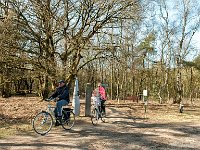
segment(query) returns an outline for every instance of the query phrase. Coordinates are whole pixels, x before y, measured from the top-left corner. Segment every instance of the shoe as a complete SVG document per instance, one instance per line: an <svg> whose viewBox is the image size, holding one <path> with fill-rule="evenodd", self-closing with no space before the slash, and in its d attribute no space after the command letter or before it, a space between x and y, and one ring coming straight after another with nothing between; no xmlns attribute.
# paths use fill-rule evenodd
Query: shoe
<svg viewBox="0 0 200 150"><path fill-rule="evenodd" d="M62 121L62 116L58 116L56 119L55 127L56 126L57 126L61 125Z"/></svg>
<svg viewBox="0 0 200 150"><path fill-rule="evenodd" d="M106 114L103 110L101 114L103 116L101 117L106 117Z"/></svg>
<svg viewBox="0 0 200 150"><path fill-rule="evenodd" d="M56 126L57 126L61 125L59 121L57 119L55 125Z"/></svg>

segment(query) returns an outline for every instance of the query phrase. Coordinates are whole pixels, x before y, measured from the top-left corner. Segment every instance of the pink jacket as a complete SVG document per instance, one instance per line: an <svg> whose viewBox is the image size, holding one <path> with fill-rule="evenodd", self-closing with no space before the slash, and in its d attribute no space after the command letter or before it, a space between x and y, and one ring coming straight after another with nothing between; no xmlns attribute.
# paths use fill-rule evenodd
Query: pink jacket
<svg viewBox="0 0 200 150"><path fill-rule="evenodd" d="M102 100L106 100L106 93L104 87L100 86L98 89L101 96L101 98Z"/></svg>

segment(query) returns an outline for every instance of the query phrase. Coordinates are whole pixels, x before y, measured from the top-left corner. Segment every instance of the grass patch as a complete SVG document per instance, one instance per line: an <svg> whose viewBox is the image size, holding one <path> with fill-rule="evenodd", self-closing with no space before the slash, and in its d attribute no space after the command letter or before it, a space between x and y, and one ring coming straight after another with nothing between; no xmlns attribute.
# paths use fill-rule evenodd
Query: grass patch
<svg viewBox="0 0 200 150"><path fill-rule="evenodd" d="M10 124L4 123L6 124L0 124L1 128L0 126L0 139L1 139L5 138L9 136L13 136L18 134L22 135L24 134L28 135L32 135L33 131L32 133L32 125L30 124L21 124L23 123L15 124Z"/></svg>
<svg viewBox="0 0 200 150"><path fill-rule="evenodd" d="M0 139L4 138L8 136L11 136L16 134L16 129L12 128L13 127L7 124L3 124L5 125L1 125L0 130Z"/></svg>

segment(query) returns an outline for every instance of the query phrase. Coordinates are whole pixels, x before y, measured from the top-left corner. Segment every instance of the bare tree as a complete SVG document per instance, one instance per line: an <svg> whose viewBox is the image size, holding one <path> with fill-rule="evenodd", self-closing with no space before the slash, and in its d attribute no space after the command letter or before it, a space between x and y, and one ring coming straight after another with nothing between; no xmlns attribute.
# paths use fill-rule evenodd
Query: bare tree
<svg viewBox="0 0 200 150"><path fill-rule="evenodd" d="M101 51L93 49L93 48L96 43L90 39L95 38L98 31L107 25L116 21L116 19L124 17L125 18L130 16L134 19L137 19L140 12L140 5L139 1L133 0L120 0L112 1L114 0L104 1L78 0L71 1L65 0L29 0L15 1L7 0L8 5L5 5L4 1L0 1L0 5L9 9L15 16L13 20L19 30L20 34L26 41L22 50L27 53L30 59L30 63L35 71L40 73L41 86L43 93L48 93L47 88L49 79L54 80L60 77L65 78L70 84L76 74L77 76L78 71L88 63L97 58L98 55L102 56L105 51L109 51L105 45ZM91 50L91 48L94 50L93 55L85 55L87 50ZM128 11L131 13L126 13Z"/></svg>

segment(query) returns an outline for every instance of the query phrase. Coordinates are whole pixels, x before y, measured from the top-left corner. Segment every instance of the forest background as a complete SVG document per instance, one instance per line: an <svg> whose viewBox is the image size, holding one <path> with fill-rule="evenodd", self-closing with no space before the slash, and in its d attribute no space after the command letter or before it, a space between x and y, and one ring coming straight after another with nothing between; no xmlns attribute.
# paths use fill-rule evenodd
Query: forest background
<svg viewBox="0 0 200 150"><path fill-rule="evenodd" d="M79 81L79 92L80 96L84 97L87 83L90 83L94 89L98 81L102 81L106 87L108 99L115 100L122 100L128 97L141 97L143 90L147 88L149 99L162 103L169 102L178 103L182 103L184 99L188 100L192 103L195 98L199 98L200 85L199 64L200 60L199 49L197 42L199 33L200 17L200 5L197 0L104 0L0 0L0 90L2 97L8 97L12 95L35 94L45 99L54 90L59 79L65 79L70 87L72 93L75 76Z"/></svg>

